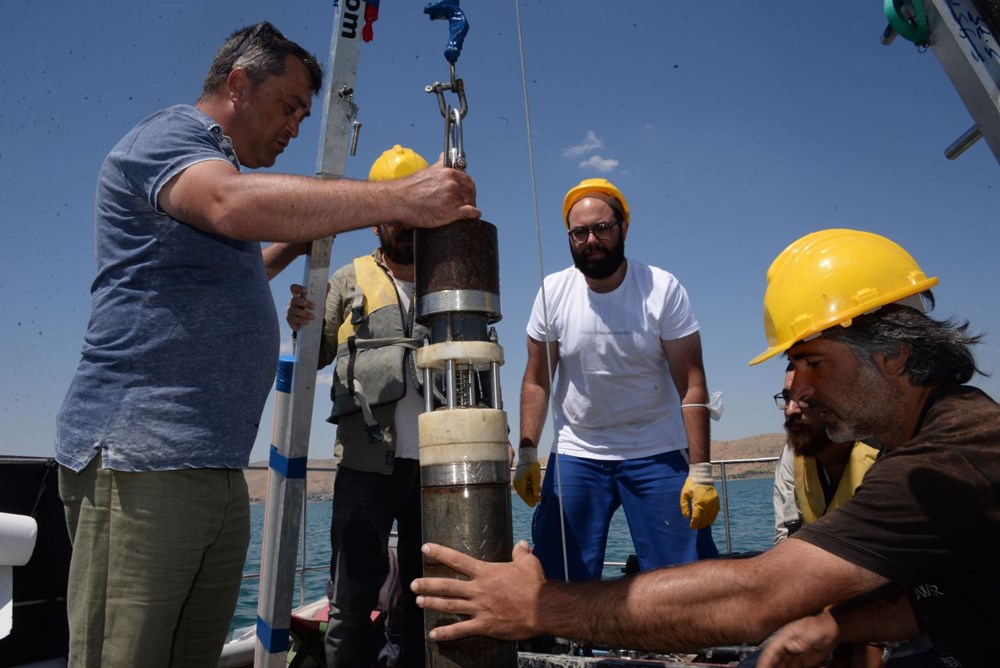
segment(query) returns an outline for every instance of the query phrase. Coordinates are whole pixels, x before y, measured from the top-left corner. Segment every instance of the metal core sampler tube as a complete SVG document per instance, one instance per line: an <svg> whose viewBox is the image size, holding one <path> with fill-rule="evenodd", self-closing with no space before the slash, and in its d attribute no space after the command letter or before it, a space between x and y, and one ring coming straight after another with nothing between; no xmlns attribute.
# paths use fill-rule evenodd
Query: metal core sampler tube
<svg viewBox="0 0 1000 668"><path fill-rule="evenodd" d="M431 230L415 229L415 273L416 319L430 329L430 342L417 351L417 365L424 374L425 410L419 417L421 496L424 540L445 545L487 561L510 561L512 542L507 416L501 408L499 369L503 362L503 349L496 342L496 332L489 326L500 320L499 275L496 226L481 220L467 220ZM515 667L517 663L516 644L482 637L475 637L443 643L426 640L426 665L440 668L479 666ZM454 615L426 610L424 632L459 619ZM424 558L424 575L435 577L458 577L452 569ZM435 410L431 389L435 388L441 406Z"/></svg>

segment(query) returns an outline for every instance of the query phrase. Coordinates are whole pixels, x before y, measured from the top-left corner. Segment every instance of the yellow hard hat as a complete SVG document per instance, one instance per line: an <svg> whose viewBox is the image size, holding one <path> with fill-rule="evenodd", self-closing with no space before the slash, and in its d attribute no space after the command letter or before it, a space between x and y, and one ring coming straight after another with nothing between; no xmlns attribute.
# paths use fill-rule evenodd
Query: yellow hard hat
<svg viewBox="0 0 1000 668"><path fill-rule="evenodd" d="M792 243L778 255L767 271L767 286L764 299L764 326L769 348L748 363L754 365L785 351L796 343L810 338L835 325L849 327L853 318L910 297L906 303L921 304L918 295L938 284L937 277L928 278L910 255L893 241L874 233L845 229L829 229L807 235Z"/></svg>
<svg viewBox="0 0 1000 668"><path fill-rule="evenodd" d="M617 206L611 202L607 202L613 207L618 209L622 215L623 222L629 222L629 210L627 202L624 196L616 186L606 179L600 178L590 178L582 181L577 185L573 187L566 193L563 204L563 220L569 230L568 217L570 210L576 202L587 196L602 195L617 202Z"/></svg>
<svg viewBox="0 0 1000 668"><path fill-rule="evenodd" d="M382 153L373 163L368 177L370 181L378 181L399 179L411 175L428 167L427 161L412 149L405 148L397 144L390 149Z"/></svg>

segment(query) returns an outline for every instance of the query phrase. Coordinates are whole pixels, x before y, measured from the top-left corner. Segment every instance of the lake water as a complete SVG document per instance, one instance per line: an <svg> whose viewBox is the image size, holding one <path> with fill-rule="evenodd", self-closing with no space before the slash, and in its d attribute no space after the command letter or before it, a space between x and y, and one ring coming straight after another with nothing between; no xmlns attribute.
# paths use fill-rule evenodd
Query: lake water
<svg viewBox="0 0 1000 668"><path fill-rule="evenodd" d="M773 483L771 478L728 481L731 552L763 551L771 546L774 529L771 491ZM324 596L330 556L329 534L332 506L330 502L307 503L305 529L307 567L318 569L306 573L304 579L304 596L300 596L303 578L297 576L294 602L310 602ZM611 562L624 562L634 551L623 512L619 511L611 522L605 560ZM257 613L258 583L257 577L245 577L233 623L233 629L254 625ZM252 536L244 572L246 576L254 576L259 572L263 521L265 506L260 504L251 507ZM512 494L512 524L514 541L531 538L531 521L533 510L527 507L516 494ZM713 534L720 551L726 551L726 530L721 513L713 528ZM604 578L620 577L621 566L605 567Z"/></svg>

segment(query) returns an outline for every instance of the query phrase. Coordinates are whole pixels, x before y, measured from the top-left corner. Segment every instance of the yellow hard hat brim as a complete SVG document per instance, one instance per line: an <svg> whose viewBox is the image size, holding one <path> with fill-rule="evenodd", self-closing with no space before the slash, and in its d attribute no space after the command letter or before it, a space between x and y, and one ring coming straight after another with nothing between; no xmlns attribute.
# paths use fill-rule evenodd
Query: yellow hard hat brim
<svg viewBox="0 0 1000 668"><path fill-rule="evenodd" d="M909 254L889 239L872 233L846 229L830 229L809 234L794 242L779 254L767 272L767 287L764 299L764 327L769 347L747 364L755 365L786 351L796 344L814 337L834 326L849 327L854 318L927 291L938 283L938 277L928 278Z"/></svg>

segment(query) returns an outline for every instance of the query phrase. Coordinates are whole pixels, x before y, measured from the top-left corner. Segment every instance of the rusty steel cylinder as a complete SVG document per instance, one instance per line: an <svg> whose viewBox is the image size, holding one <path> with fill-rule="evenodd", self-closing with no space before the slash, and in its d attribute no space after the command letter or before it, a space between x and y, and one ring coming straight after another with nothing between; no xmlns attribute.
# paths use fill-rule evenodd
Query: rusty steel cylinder
<svg viewBox="0 0 1000 668"><path fill-rule="evenodd" d="M506 413L493 409L462 408L454 410L441 410L420 415L421 498L425 540L451 547L482 560L497 562L510 561L512 542L510 485L506 439ZM516 644L483 637L473 637L441 644L427 640L427 665L442 668L482 666L517 666ZM460 620L454 615L426 610L425 615L425 630ZM424 576L456 578L458 574L440 563L425 559Z"/></svg>
<svg viewBox="0 0 1000 668"><path fill-rule="evenodd" d="M423 371L425 388L437 387L437 402L425 391L425 411L419 417L419 432L423 534L426 541L448 546L480 559L497 562L511 560L512 536L507 416L502 409L499 388L499 367L503 362L503 351L489 325L501 320L496 226L481 220L467 220L431 230L415 229L415 315L430 331L428 343L417 351L416 364ZM426 665L435 668L490 666L514 668L517 664L516 644L480 636L447 643L426 642ZM425 610L425 631L459 620L456 616ZM425 576L455 578L459 575L441 564L425 559Z"/></svg>
<svg viewBox="0 0 1000 668"><path fill-rule="evenodd" d="M489 222L477 219L460 221L439 228L414 230L416 317L419 322L426 324L436 316L451 314L481 314L491 323L499 320L501 316L499 298L499 268L497 228Z"/></svg>

